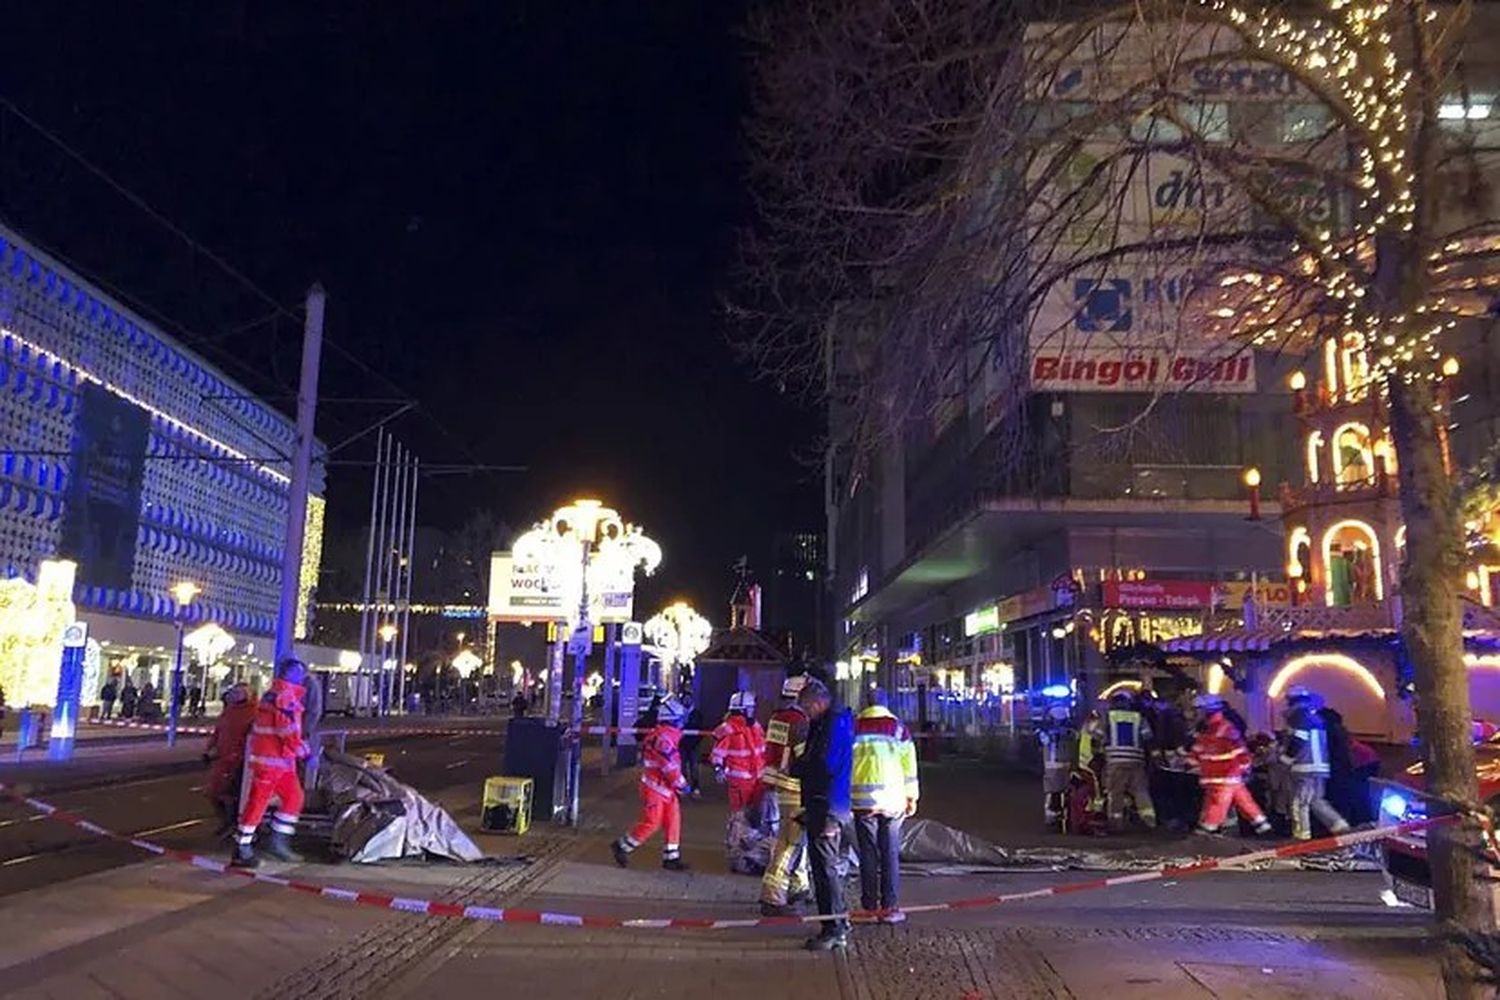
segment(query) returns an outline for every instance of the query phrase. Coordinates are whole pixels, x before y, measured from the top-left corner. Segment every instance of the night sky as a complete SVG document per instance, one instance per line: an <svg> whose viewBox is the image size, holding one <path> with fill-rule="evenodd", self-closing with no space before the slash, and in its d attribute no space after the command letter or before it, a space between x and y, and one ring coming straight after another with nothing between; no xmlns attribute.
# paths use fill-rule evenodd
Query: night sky
<svg viewBox="0 0 1500 1000"><path fill-rule="evenodd" d="M288 307L317 278L331 296L322 393L330 397L414 396L422 410L395 425L424 461L528 465L528 473L447 477L424 486L423 522L449 527L483 506L522 526L575 495L594 494L645 526L667 552L660 580L641 595L645 603L680 594L716 611L732 585L728 564L743 552L763 565L773 531L821 528L818 474L806 462L820 423L751 379L730 353L721 307L736 228L748 220L740 139L745 55L735 32L742 8L726 0L635 2L480 0L468 3L13 4L0 45L0 94ZM0 113L0 217L108 287L258 392L289 394L295 382L299 326L3 109ZM331 469L332 530L356 528L367 512L368 471ZM320 412L319 437L338 441L381 409L342 402ZM394 387L350 360L349 353L391 377Z"/></svg>

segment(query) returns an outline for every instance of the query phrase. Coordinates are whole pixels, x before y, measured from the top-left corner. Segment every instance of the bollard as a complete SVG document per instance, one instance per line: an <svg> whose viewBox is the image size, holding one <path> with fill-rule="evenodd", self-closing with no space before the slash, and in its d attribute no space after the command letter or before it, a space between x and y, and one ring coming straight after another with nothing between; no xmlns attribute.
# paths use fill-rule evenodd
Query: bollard
<svg viewBox="0 0 1500 1000"><path fill-rule="evenodd" d="M17 733L16 756L17 761L21 760L25 750L37 748L40 744L40 732L44 717L42 713L34 711L29 708L24 708L19 711Z"/></svg>

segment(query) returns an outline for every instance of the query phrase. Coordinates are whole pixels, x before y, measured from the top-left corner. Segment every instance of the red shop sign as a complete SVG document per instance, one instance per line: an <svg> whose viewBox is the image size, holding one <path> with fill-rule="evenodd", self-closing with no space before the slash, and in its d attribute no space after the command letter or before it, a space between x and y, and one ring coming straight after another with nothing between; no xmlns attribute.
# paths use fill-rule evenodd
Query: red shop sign
<svg viewBox="0 0 1500 1000"><path fill-rule="evenodd" d="M1103 602L1106 607L1163 609L1204 608L1212 605L1214 584L1207 581L1162 580L1130 581L1111 581L1103 582Z"/></svg>

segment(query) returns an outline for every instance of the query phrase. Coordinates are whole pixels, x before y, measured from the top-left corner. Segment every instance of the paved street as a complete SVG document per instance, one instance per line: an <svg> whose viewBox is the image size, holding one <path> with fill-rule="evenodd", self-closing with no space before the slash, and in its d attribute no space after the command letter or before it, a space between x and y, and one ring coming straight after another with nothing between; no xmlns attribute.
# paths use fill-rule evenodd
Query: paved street
<svg viewBox="0 0 1500 1000"><path fill-rule="evenodd" d="M485 996L502 980L508 994L529 997L762 997L772 967L791 976L777 995L820 998L1112 997L1420 997L1437 995L1422 915L1383 908L1377 875L1309 872L1229 873L1063 896L1004 907L916 916L904 927L861 927L847 957L823 958L800 951L804 928L779 928L717 932L616 930L466 922L341 904L160 861L143 862L128 849L98 843L7 806L0 835L0 994L28 997L296 996L317 997ZM582 830L537 829L522 839L483 837L481 844L496 856L526 853L531 863L472 867L410 863L364 867L307 864L296 871L298 879L405 896L609 916L744 916L754 911L756 880L723 874L717 794L686 804L685 855L695 870L686 875L661 872L648 844L624 872L609 862L607 840L634 813L634 775L589 772ZM134 832L163 827L153 840L223 854L207 837L196 775L186 774L57 796L103 824ZM497 768L500 742L496 737L429 737L373 743L402 776L441 801L471 830L477 821L478 781ZM904 898L918 904L1094 878L1088 873L1039 873L907 879ZM967 785L969 801L992 801L995 816L1030 784L962 767L929 768L935 806ZM988 810L970 809L982 827ZM935 816L958 824L962 813Z"/></svg>

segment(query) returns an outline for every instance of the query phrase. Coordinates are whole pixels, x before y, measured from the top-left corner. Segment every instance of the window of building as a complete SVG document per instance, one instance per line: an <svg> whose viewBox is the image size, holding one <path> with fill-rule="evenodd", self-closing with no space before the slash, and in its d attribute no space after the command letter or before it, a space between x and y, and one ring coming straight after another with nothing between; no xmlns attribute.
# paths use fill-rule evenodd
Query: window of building
<svg viewBox="0 0 1500 1000"><path fill-rule="evenodd" d="M1332 114L1328 107L1321 103L1299 103L1286 105L1282 110L1281 117L1280 139L1284 143L1295 143L1315 140L1327 134L1332 125Z"/></svg>
<svg viewBox="0 0 1500 1000"><path fill-rule="evenodd" d="M1375 468L1369 429L1364 424L1350 423L1339 428L1334 435L1332 455L1335 481L1339 486L1355 486L1373 481Z"/></svg>
<svg viewBox="0 0 1500 1000"><path fill-rule="evenodd" d="M1383 598L1379 544L1375 534L1368 524L1357 520L1345 520L1334 525L1324 534L1323 549L1326 580L1325 601L1328 606L1343 607L1376 603Z"/></svg>
<svg viewBox="0 0 1500 1000"><path fill-rule="evenodd" d="M1228 142L1231 136L1229 104L1224 102L1182 102L1173 105L1172 114L1197 135L1210 142ZM1156 110L1142 112L1130 125L1130 139L1140 142L1169 144L1184 141L1186 135L1169 116Z"/></svg>
<svg viewBox="0 0 1500 1000"><path fill-rule="evenodd" d="M1481 121L1489 119L1496 114L1494 95L1469 95L1459 94L1446 97L1439 106L1438 113L1439 119L1451 123L1470 121Z"/></svg>

